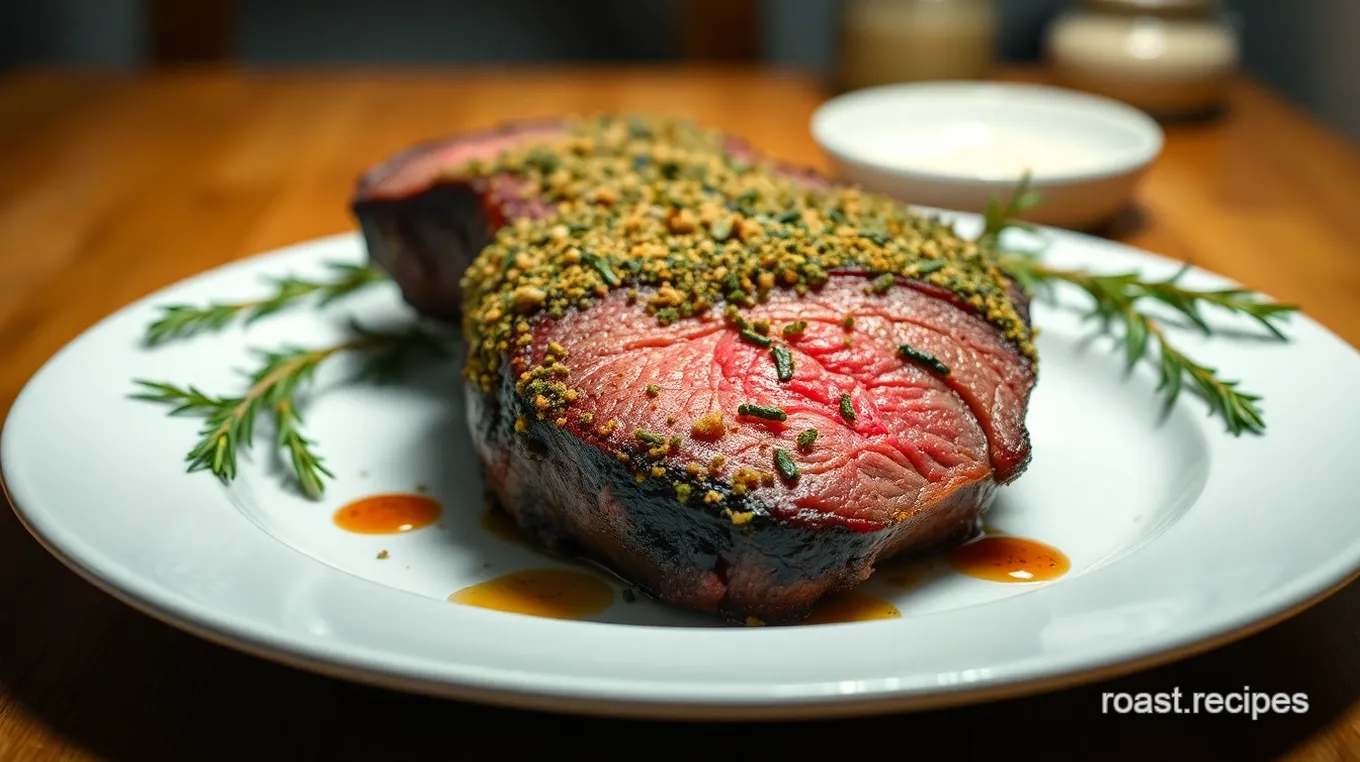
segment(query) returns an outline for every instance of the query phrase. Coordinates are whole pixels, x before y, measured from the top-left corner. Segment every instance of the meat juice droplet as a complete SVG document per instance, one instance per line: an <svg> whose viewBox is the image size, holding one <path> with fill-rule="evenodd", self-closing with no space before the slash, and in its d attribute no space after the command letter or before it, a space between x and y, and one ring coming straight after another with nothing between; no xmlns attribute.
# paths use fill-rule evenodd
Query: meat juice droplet
<svg viewBox="0 0 1360 762"><path fill-rule="evenodd" d="M615 601L614 589L594 575L572 570L549 568L518 571L461 589L448 597L449 602L512 613L559 619L583 619L601 613Z"/></svg>
<svg viewBox="0 0 1360 762"><path fill-rule="evenodd" d="M1055 547L1030 539L1001 535L983 537L954 549L948 557L950 567L961 573L985 580L1008 583L1028 583L1054 580L1068 573L1071 565L1067 556Z"/></svg>
<svg viewBox="0 0 1360 762"><path fill-rule="evenodd" d="M888 601L855 591L827 596L815 605L810 616L802 621L801 624L820 624L843 623L900 618L901 614L897 608Z"/></svg>
<svg viewBox="0 0 1360 762"><path fill-rule="evenodd" d="M413 531L437 522L443 513L439 502L425 495L397 493L370 496L354 501L338 509L334 515L334 524L347 531L364 534L392 534Z"/></svg>

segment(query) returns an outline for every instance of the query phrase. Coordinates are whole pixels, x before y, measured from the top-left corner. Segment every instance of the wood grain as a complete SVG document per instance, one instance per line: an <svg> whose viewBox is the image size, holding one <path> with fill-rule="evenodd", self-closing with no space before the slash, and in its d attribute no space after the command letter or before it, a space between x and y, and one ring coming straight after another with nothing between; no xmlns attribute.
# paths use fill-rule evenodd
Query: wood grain
<svg viewBox="0 0 1360 762"><path fill-rule="evenodd" d="M751 727L622 722L530 713L437 701L352 685L291 670L204 643L134 612L74 577L41 549L8 512L0 516L0 759L387 759L445 750L460 757L545 757L577 745L597 756L792 756L820 743L855 751L994 759L1017 752L1063 757L1360 759L1360 587L1353 585L1287 623L1211 653L1124 679L1037 697L909 716ZM194 273L274 247L353 228L345 203L353 178L367 165L413 141L515 118L611 109L681 113L747 137L778 158L824 166L805 125L824 94L815 81L795 74L736 68L638 68L623 70L561 70L236 72L197 68L129 76L29 73L0 80L0 410L7 410L29 376L64 343L117 307ZM1348 206L1360 197L1360 160L1345 142L1254 84L1241 84L1223 120L1169 128L1167 148L1140 188L1136 207L1104 233L1157 252L1194 262L1294 302L1353 344L1360 343L1360 217ZM1255 691L1307 692L1312 709L1302 716L1102 716L1101 691L1233 691L1248 685Z"/></svg>

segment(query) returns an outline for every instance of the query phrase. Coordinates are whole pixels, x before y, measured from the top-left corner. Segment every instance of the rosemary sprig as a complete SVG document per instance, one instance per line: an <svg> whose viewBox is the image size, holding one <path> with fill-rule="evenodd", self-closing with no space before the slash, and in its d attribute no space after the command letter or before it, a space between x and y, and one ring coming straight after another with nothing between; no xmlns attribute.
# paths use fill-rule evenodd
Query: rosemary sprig
<svg viewBox="0 0 1360 762"><path fill-rule="evenodd" d="M314 280L291 275L268 279L274 292L265 298L232 303L211 303L205 306L177 304L161 306L161 316L148 326L144 339L146 346L155 346L174 339L185 338L201 333L220 330L239 317L247 324L280 311L309 296L318 296L318 306L325 306L366 286L387 279L387 274L369 264L330 262L326 265L330 273L329 277Z"/></svg>
<svg viewBox="0 0 1360 762"><path fill-rule="evenodd" d="M212 396L194 387L139 379L133 382L143 389L132 398L173 405L170 415L196 414L205 418L199 441L186 457L189 473L206 470L228 483L236 477L238 453L252 446L255 424L260 415L269 414L275 427L275 447L287 454L301 492L312 499L324 493L323 476L334 478L314 449L315 443L300 432L301 417L296 395L324 361L343 352L360 351L368 353L364 374L382 378L394 373L416 351L443 352L437 337L418 327L396 332L377 332L352 323L353 336L340 343L320 348L289 348L273 351L256 350L262 361L259 367L248 374L249 386L238 396Z"/></svg>
<svg viewBox="0 0 1360 762"><path fill-rule="evenodd" d="M1135 341L1144 341L1140 336L1149 335L1157 340L1160 358L1159 364L1161 375L1158 390L1164 392L1167 407L1174 405L1182 385L1182 377L1188 377L1209 405L1211 415L1216 414L1225 419L1230 433L1239 437L1244 431L1262 435L1266 429L1259 403L1262 397L1237 391L1238 382L1221 380L1217 370L1194 362L1170 344L1160 325L1140 313L1129 311L1129 324L1135 327L1125 339L1127 356L1134 356L1136 348L1128 337L1133 336Z"/></svg>
<svg viewBox="0 0 1360 762"><path fill-rule="evenodd" d="M1031 258L1001 255L999 265L1023 282L1064 282L1078 287L1090 297L1093 304L1089 316L1099 320L1103 331L1108 332L1114 324L1119 323L1126 364L1130 368L1146 356L1153 339L1157 345L1161 377L1158 390L1164 393L1168 407L1177 399L1184 379L1189 379L1210 407L1210 412L1223 418L1229 432L1236 436L1246 432L1261 434L1265 429L1259 396L1237 390L1240 382L1223 380L1216 369L1197 363L1172 345L1160 323L1136 307L1140 300L1150 300L1168 306L1188 319L1208 336L1214 331L1201 315L1201 308L1206 305L1252 318L1278 339L1285 338L1277 324L1298 309L1294 306L1264 301L1259 295L1240 289L1197 291L1177 285L1185 270L1166 280L1143 280L1135 273L1097 275L1085 271L1047 267Z"/></svg>
<svg viewBox="0 0 1360 762"><path fill-rule="evenodd" d="M998 265L1023 283L1050 284L1056 281L1066 282L1080 287L1100 304L1114 305L1145 299L1170 307L1183 316L1207 336L1214 332L1202 316L1201 307L1209 306L1250 317L1276 338L1282 340L1286 338L1276 323L1298 310L1297 306L1265 301L1261 295L1245 289L1196 290L1181 286L1179 282L1190 269L1189 265L1184 266L1175 275L1163 280L1144 279L1137 271L1098 275L1082 270L1048 267L1030 256L1003 254L998 258ZM1106 327L1117 314L1110 309L1102 309L1096 313Z"/></svg>
<svg viewBox="0 0 1360 762"><path fill-rule="evenodd" d="M994 198L989 201L984 214L984 229L976 241L982 248L993 251L998 251L1001 236L1007 229L1014 228L1037 232L1037 228L1031 224L1017 218L1023 213L1042 204L1042 195L1031 189L1031 175L1027 170L1019 180L1009 200L1003 203Z"/></svg>
<svg viewBox="0 0 1360 762"><path fill-rule="evenodd" d="M1239 382L1222 379L1218 370L1193 361L1170 342L1161 323L1138 308L1139 302L1150 301L1171 308L1208 336L1214 333L1201 311L1208 306L1252 318L1276 339L1286 340L1278 325L1299 307L1267 301L1258 294L1244 289L1194 290L1179 284L1190 265L1165 280L1144 279L1138 272L1096 274L1083 270L1050 267L1041 262L1036 252L1003 251L999 238L1010 227L1032 228L1014 217L1042 201L1029 187L1029 175L1024 176L1010 201L1003 205L994 201L988 206L983 233L977 238L980 245L994 254L998 266L1032 294L1050 294L1055 283L1066 283L1083 290L1094 303L1088 316L1097 319L1105 333L1118 323L1127 367L1131 368L1148 355L1151 344L1156 341L1160 378L1159 387L1169 408L1178 398L1186 379L1207 402L1211 415L1221 416L1229 433L1238 436L1246 432L1262 434L1266 429L1260 404L1261 397L1238 390Z"/></svg>

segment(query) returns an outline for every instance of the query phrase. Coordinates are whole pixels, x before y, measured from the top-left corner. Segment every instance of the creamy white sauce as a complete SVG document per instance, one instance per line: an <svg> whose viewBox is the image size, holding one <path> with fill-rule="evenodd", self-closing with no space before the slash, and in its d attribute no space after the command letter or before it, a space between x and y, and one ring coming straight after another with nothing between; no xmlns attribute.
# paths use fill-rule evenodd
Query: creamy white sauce
<svg viewBox="0 0 1360 762"><path fill-rule="evenodd" d="M1103 154L1092 146L1073 141L1070 136L1044 134L1037 130L1003 129L981 122L969 121L925 131L905 131L895 136L885 135L873 140L872 153L875 161L899 169L984 177L1016 175L1028 170L1034 173L1064 173L1085 170L1099 164Z"/></svg>

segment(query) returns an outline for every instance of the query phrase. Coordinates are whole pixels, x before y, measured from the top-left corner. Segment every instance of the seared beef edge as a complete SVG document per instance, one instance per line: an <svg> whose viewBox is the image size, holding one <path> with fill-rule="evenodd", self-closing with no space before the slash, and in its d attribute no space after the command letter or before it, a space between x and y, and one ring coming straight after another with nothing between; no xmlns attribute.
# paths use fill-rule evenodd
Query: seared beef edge
<svg viewBox="0 0 1360 762"><path fill-rule="evenodd" d="M399 198L358 198L351 207L359 222L370 258L399 284L404 299L421 314L441 320L456 321L461 313L461 276L492 238L495 228L489 216L484 191L467 182L437 183L418 194Z"/></svg>
<svg viewBox="0 0 1360 762"><path fill-rule="evenodd" d="M517 397L508 373L499 392L487 393L470 381L465 388L470 429L488 483L505 509L534 541L552 552L592 560L630 580L646 594L667 603L714 614L737 624L752 616L767 624L790 624L805 618L824 595L848 590L869 577L875 563L896 556L917 554L960 543L976 535L981 517L995 496L996 484L989 478L954 491L941 503L920 508L910 519L886 526L864 524L856 528L815 521L779 521L767 515L757 499L732 494L730 483L711 485L726 496L721 505L707 505L696 498L680 504L670 483L685 476L676 470L638 484L632 467L547 420L538 420ZM735 524L721 509L757 511L749 523ZM527 429L515 433L515 419L523 415Z"/></svg>

